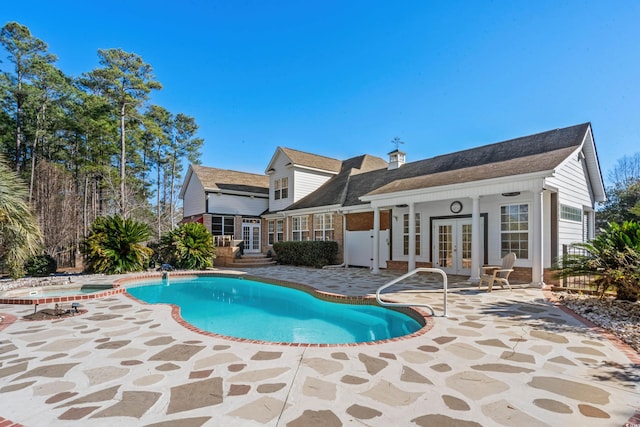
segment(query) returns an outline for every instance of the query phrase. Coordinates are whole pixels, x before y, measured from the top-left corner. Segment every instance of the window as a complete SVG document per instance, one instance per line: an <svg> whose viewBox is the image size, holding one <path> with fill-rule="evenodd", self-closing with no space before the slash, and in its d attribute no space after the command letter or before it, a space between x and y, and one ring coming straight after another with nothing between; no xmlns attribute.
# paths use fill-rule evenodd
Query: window
<svg viewBox="0 0 640 427"><path fill-rule="evenodd" d="M281 181L280 179L276 179L274 183L274 198L275 200L279 200L281 197Z"/></svg>
<svg viewBox="0 0 640 427"><path fill-rule="evenodd" d="M274 180L274 200L284 199L288 198L288 177L282 177L284 178Z"/></svg>
<svg viewBox="0 0 640 427"><path fill-rule="evenodd" d="M284 241L284 221L282 220L277 220L276 223L276 240L277 242Z"/></svg>
<svg viewBox="0 0 640 427"><path fill-rule="evenodd" d="M527 203L501 206L501 256L503 257L510 252L514 252L519 259L528 259L528 249L529 239L528 226L529 220Z"/></svg>
<svg viewBox="0 0 640 427"><path fill-rule="evenodd" d="M217 215L212 217L212 234L215 236L227 236L234 237L234 216L223 216Z"/></svg>
<svg viewBox="0 0 640 427"><path fill-rule="evenodd" d="M582 222L582 209L562 204L560 206L560 215L561 219L578 222Z"/></svg>
<svg viewBox="0 0 640 427"><path fill-rule="evenodd" d="M587 242L591 240L592 239L591 232L591 224L590 217L588 212L584 212L583 219L583 242Z"/></svg>
<svg viewBox="0 0 640 427"><path fill-rule="evenodd" d="M409 252L409 214L403 214L403 254L408 256ZM420 255L420 213L415 213L415 230L416 242L415 255L418 256Z"/></svg>
<svg viewBox="0 0 640 427"><path fill-rule="evenodd" d="M276 220L268 220L268 244L272 246L274 242L279 242L283 241L283 220L280 219Z"/></svg>
<svg viewBox="0 0 640 427"><path fill-rule="evenodd" d="M329 213L325 214L318 214L314 215L314 240L333 240L334 236L333 215Z"/></svg>
<svg viewBox="0 0 640 427"><path fill-rule="evenodd" d="M292 218L292 240L297 241L309 240L309 236L308 217L306 216L297 216Z"/></svg>

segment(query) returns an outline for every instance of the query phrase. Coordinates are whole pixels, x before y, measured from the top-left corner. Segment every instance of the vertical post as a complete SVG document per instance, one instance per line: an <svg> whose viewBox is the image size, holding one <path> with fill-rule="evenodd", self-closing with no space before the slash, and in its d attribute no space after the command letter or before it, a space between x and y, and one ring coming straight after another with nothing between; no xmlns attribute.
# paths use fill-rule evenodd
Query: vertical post
<svg viewBox="0 0 640 427"><path fill-rule="evenodd" d="M409 219L408 223L409 231L409 240L408 257L409 255L408 264L408 272L415 270L416 266L416 232L415 209L415 203L409 203Z"/></svg>
<svg viewBox="0 0 640 427"><path fill-rule="evenodd" d="M478 283L480 279L479 275L482 253L481 254L480 227L480 219L479 196L472 196L472 233L471 240L472 238L471 247L471 271L470 282L474 283Z"/></svg>
<svg viewBox="0 0 640 427"><path fill-rule="evenodd" d="M373 229L372 256L372 274L379 274L379 243L380 221L380 212L379 207L374 207Z"/></svg>
<svg viewBox="0 0 640 427"><path fill-rule="evenodd" d="M544 270L543 225L543 199L544 193L542 190L534 192L533 197L533 206L530 218L533 222L532 227L532 249L533 253L531 254L532 260L532 284L537 285L544 286Z"/></svg>

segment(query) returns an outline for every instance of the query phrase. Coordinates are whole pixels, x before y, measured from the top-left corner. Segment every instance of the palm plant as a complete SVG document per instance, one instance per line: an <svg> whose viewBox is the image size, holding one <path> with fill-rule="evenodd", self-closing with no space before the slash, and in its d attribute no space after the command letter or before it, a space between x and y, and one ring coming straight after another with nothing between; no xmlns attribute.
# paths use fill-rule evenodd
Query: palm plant
<svg viewBox="0 0 640 427"><path fill-rule="evenodd" d="M579 243L572 246L585 250L583 254L564 255L560 266L558 276L565 278L592 274L597 277L593 283L602 296L607 290L615 289L618 300L637 301L640 294L640 223L626 220L623 224L611 223L594 239L587 243Z"/></svg>
<svg viewBox="0 0 640 427"><path fill-rule="evenodd" d="M116 274L139 271L147 267L153 253L151 249L142 244L150 238L151 230L147 224L130 219L126 219L118 215L104 217L99 217L92 225L91 231L81 247L90 270L97 273Z"/></svg>
<svg viewBox="0 0 640 427"><path fill-rule="evenodd" d="M42 243L41 231L35 218L27 202L28 192L26 185L21 181L17 174L10 169L0 157L0 265L5 264L11 277L16 278L24 275L23 267L28 258L39 253Z"/></svg>
<svg viewBox="0 0 640 427"><path fill-rule="evenodd" d="M183 269L204 269L212 266L215 255L215 248L212 236L208 230L200 223L186 223L162 236L159 246L160 255L164 262L169 263L178 268Z"/></svg>

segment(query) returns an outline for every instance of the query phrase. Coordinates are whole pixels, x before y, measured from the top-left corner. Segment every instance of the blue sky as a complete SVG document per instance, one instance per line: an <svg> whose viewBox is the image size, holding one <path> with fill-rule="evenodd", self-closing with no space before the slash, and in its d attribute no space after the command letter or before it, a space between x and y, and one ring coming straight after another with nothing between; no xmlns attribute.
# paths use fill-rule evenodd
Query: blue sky
<svg viewBox="0 0 640 427"><path fill-rule="evenodd" d="M96 67L98 48L120 48L138 54L151 65L164 90L152 94L152 101L175 113L182 112L195 117L205 142L202 160L208 166L262 173L278 145L342 159L366 153L386 158L393 138L399 136L410 161L588 121L592 123L604 179L620 157L640 152L640 1L349 1L188 0L174 1L105 0L100 2L63 0L25 0L4 2L0 11L0 25L13 20L25 25L59 57L58 67L75 77Z"/></svg>

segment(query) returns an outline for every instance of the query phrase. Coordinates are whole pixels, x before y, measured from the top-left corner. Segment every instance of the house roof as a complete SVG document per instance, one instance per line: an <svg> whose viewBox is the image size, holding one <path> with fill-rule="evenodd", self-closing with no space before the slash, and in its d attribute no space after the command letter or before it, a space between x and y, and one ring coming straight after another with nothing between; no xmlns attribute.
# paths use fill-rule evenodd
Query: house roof
<svg viewBox="0 0 640 427"><path fill-rule="evenodd" d="M295 166L302 166L315 169L325 170L331 172L338 173L341 169L342 165L342 161L336 159L314 154L283 147L278 147L291 161Z"/></svg>
<svg viewBox="0 0 640 427"><path fill-rule="evenodd" d="M317 190L289 206L286 210L292 210L331 205L345 205L351 187L350 180L354 177L363 174L368 176L368 172L386 170L388 163L380 158L366 154L355 157L343 161L340 173L334 176L330 179Z"/></svg>
<svg viewBox="0 0 640 427"><path fill-rule="evenodd" d="M589 122L578 125L549 131L435 157L405 164L394 170L379 169L357 174L343 169L341 173L329 180L317 190L286 209L289 210L310 208L336 204L344 206L355 206L365 203L360 200L361 196L389 193L420 188L426 188L500 177L552 170L559 165L575 150L582 144L590 127Z"/></svg>
<svg viewBox="0 0 640 427"><path fill-rule="evenodd" d="M194 173L198 178L206 191L231 191L264 194L269 194L269 177L266 175L262 175L223 169L214 168L197 165L191 165L190 167Z"/></svg>
<svg viewBox="0 0 640 427"><path fill-rule="evenodd" d="M490 163L427 175L397 180L376 189L367 194L372 195L381 194L447 185L465 183L482 180L552 170L568 157L575 150L575 146L560 149L502 161Z"/></svg>

